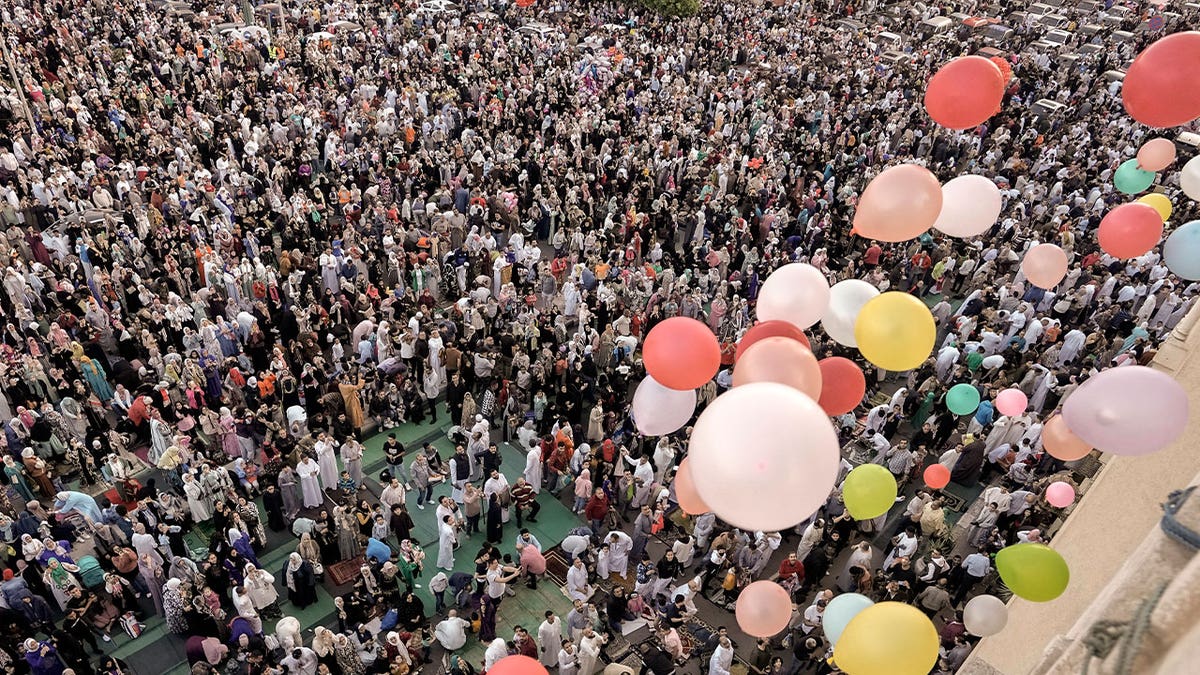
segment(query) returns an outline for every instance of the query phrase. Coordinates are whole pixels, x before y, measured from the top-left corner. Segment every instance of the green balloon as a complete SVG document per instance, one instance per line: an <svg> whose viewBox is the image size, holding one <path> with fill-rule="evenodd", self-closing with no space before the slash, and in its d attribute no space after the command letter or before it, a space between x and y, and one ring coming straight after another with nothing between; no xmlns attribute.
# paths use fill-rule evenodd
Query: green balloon
<svg viewBox="0 0 1200 675"><path fill-rule="evenodd" d="M884 514L894 505L898 490L895 478L887 468L877 464L862 464L849 472L843 486L843 499L845 507L852 517L858 520L868 520Z"/></svg>
<svg viewBox="0 0 1200 675"><path fill-rule="evenodd" d="M953 386L947 393L945 399L946 404L950 411L958 415L966 415L974 413L980 404L981 399L978 391L972 384L961 383Z"/></svg>
<svg viewBox="0 0 1200 675"><path fill-rule="evenodd" d="M1014 594L1030 601L1045 602L1053 600L1061 595L1067 587L1070 579L1068 564L1058 552L1043 544L1037 543L1021 543L1006 547L996 554L995 563L1001 578L1005 584Z"/></svg>
<svg viewBox="0 0 1200 675"><path fill-rule="evenodd" d="M1114 187L1119 191L1126 194L1138 194L1148 189L1153 183L1156 177L1156 173L1140 169L1137 159L1131 159L1122 163L1115 172L1113 179Z"/></svg>

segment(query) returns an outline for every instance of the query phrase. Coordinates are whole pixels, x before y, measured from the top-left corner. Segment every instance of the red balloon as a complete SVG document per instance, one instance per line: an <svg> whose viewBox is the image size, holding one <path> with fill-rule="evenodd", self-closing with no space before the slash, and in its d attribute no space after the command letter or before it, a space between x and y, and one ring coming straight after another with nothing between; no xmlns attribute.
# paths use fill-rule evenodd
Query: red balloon
<svg viewBox="0 0 1200 675"><path fill-rule="evenodd" d="M526 8L532 6L535 2L535 0L516 0L515 4L519 7Z"/></svg>
<svg viewBox="0 0 1200 675"><path fill-rule="evenodd" d="M994 56L989 58L997 67L1000 70L1003 84L1007 85L1009 81L1013 78L1013 72L1008 60L1000 56Z"/></svg>
<svg viewBox="0 0 1200 675"><path fill-rule="evenodd" d="M1097 239L1102 249L1114 257L1127 259L1141 256L1156 246L1162 237L1164 226L1162 217L1154 207L1140 202L1132 202L1120 205L1113 209L1102 219L1097 232Z"/></svg>
<svg viewBox="0 0 1200 675"><path fill-rule="evenodd" d="M946 486L950 481L951 474L949 470L941 464L932 464L924 470L923 477L925 484L932 489L940 489Z"/></svg>
<svg viewBox="0 0 1200 675"><path fill-rule="evenodd" d="M957 58L944 65L930 80L927 86L924 101L927 112L939 125L952 129L969 129L980 125L998 111L1003 98L1006 80L996 64L984 57L971 55Z"/></svg>
<svg viewBox="0 0 1200 675"><path fill-rule="evenodd" d="M680 463L675 474L674 483L677 503L684 512L689 515L699 515L711 511L710 507L705 503L696 490L690 473L691 469L686 456Z"/></svg>
<svg viewBox="0 0 1200 675"><path fill-rule="evenodd" d="M735 360L740 359L743 353L757 341L770 337L787 337L798 341L811 350L811 344L803 331L790 322L781 320L770 320L759 322L750 328L742 337L737 345Z"/></svg>
<svg viewBox="0 0 1200 675"><path fill-rule="evenodd" d="M1200 117L1200 32L1189 31L1171 34L1156 41L1140 53L1129 68L1123 81L1122 96L1126 111L1137 121L1148 126L1162 128L1182 125Z"/></svg>
<svg viewBox="0 0 1200 675"><path fill-rule="evenodd" d="M720 366L721 354L717 339L707 325L697 320L685 317L674 317L657 324L647 335L643 347L643 359L646 370L654 379L667 388L679 390L695 389L705 384L716 374Z"/></svg>
<svg viewBox="0 0 1200 675"><path fill-rule="evenodd" d="M853 410L861 403L866 391L866 379L861 369L852 361L843 357L828 357L818 362L822 376L822 389L818 404L831 416L842 415Z"/></svg>
<svg viewBox="0 0 1200 675"><path fill-rule="evenodd" d="M510 655L499 660L487 671L489 675L548 675L547 669L537 660L523 655Z"/></svg>

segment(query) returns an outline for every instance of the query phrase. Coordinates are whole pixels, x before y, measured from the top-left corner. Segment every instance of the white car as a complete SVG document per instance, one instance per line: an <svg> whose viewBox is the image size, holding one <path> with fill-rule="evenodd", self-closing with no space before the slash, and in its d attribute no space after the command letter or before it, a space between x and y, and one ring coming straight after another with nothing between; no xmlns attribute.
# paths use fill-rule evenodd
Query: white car
<svg viewBox="0 0 1200 675"><path fill-rule="evenodd" d="M518 33L535 37L545 40L557 37L561 37L561 32L547 24L535 22L530 22L517 29Z"/></svg>
<svg viewBox="0 0 1200 675"><path fill-rule="evenodd" d="M425 0L417 7L416 14L433 14L456 13L461 11L458 4L449 0Z"/></svg>

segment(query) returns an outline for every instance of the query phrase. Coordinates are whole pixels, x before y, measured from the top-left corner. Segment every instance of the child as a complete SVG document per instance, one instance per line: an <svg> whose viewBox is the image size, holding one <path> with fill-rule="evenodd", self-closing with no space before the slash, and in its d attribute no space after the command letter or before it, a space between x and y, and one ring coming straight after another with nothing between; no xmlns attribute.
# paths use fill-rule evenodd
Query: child
<svg viewBox="0 0 1200 675"><path fill-rule="evenodd" d="M358 485L351 477L348 471L344 470L340 474L340 478L338 482L338 486L344 499L350 500L354 498L358 491Z"/></svg>

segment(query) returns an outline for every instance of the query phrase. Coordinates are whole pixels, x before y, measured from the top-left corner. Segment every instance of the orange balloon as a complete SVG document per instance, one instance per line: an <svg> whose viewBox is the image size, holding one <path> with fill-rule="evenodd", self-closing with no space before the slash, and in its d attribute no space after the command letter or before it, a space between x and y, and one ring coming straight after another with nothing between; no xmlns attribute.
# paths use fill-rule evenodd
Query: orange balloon
<svg viewBox="0 0 1200 675"><path fill-rule="evenodd" d="M1141 256L1156 246L1162 237L1164 226L1162 215L1153 207L1143 202L1132 202L1119 205L1104 216L1098 228L1097 239L1102 249L1114 257L1126 259Z"/></svg>
<svg viewBox="0 0 1200 675"><path fill-rule="evenodd" d="M798 341L811 350L811 345L807 337L802 330L790 322L781 320L769 320L758 322L747 331L738 342L735 356L735 360L740 359L742 355L750 346L762 339L775 336L790 338Z"/></svg>
<svg viewBox="0 0 1200 675"><path fill-rule="evenodd" d="M932 226L941 212L943 199L941 186L936 177L927 169L915 164L901 164L887 169L872 179L863 192L855 211L852 231L862 237L888 242L900 242L915 238Z"/></svg>
<svg viewBox="0 0 1200 675"><path fill-rule="evenodd" d="M944 65L930 80L925 93L924 104L929 116L942 127L959 130L969 129L980 125L998 111L1002 101L1007 80L996 63L984 57L971 55L957 58Z"/></svg>
<svg viewBox="0 0 1200 675"><path fill-rule="evenodd" d="M923 478L926 485L932 489L940 489L945 487L950 482L951 474L949 470L941 464L932 464L925 469L923 473Z"/></svg>
<svg viewBox="0 0 1200 675"><path fill-rule="evenodd" d="M1007 85L1009 81L1013 78L1013 72L1008 60L1003 57L997 56L993 56L988 59L997 66L1001 74L1003 85Z"/></svg>
<svg viewBox="0 0 1200 675"><path fill-rule="evenodd" d="M658 324L649 332L643 345L643 360L646 370L654 379L665 387L677 390L695 389L701 387L716 374L720 366L721 356L720 347L715 336L705 323L686 317L673 317Z"/></svg>
<svg viewBox="0 0 1200 675"><path fill-rule="evenodd" d="M688 515L697 515L709 512L711 508L705 503L696 490L693 483L687 458L685 457L680 463L676 472L674 480L676 499L681 509Z"/></svg>
<svg viewBox="0 0 1200 675"><path fill-rule="evenodd" d="M866 379L861 369L852 360L842 357L828 357L818 362L822 378L822 388L818 402L829 416L838 416L852 411L861 403L866 391Z"/></svg>
<svg viewBox="0 0 1200 675"><path fill-rule="evenodd" d="M757 382L776 382L798 389L815 400L820 397L822 389L822 374L815 355L798 341L787 337L768 337L757 342L742 355L733 372L733 386Z"/></svg>
<svg viewBox="0 0 1200 675"><path fill-rule="evenodd" d="M1122 97L1126 111L1137 121L1150 127L1165 128L1186 124L1200 116L1200 32L1188 31L1171 34L1156 41L1140 53L1128 69L1122 85Z"/></svg>
<svg viewBox="0 0 1200 675"><path fill-rule="evenodd" d="M1044 423L1042 431L1042 440L1044 448L1051 456L1064 461L1072 461L1080 459L1090 453L1092 449L1090 445L1078 438L1069 428L1060 414L1055 414Z"/></svg>

